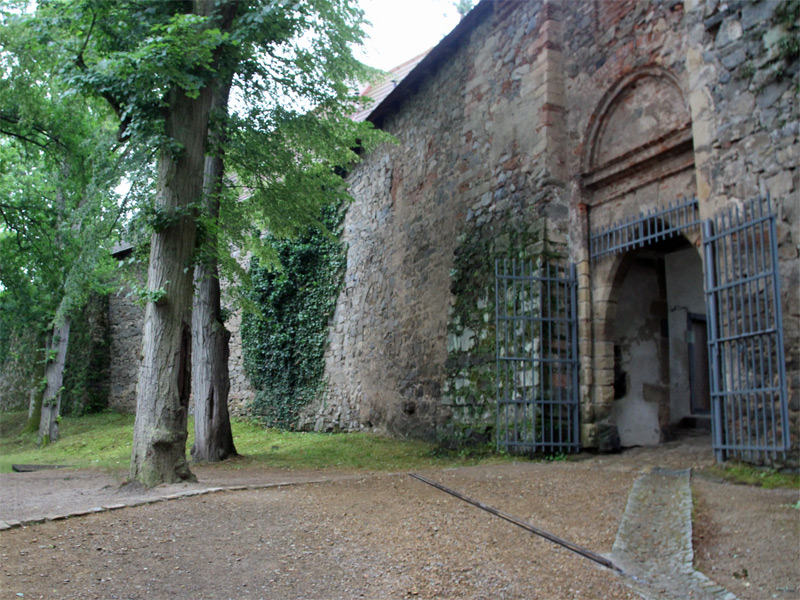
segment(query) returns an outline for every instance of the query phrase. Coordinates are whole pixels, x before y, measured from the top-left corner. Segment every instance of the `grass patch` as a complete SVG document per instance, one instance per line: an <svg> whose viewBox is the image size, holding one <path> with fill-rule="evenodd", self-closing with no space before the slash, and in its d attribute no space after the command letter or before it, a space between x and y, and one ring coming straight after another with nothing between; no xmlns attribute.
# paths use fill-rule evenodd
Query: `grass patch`
<svg viewBox="0 0 800 600"><path fill-rule="evenodd" d="M705 473L711 476L728 482L761 487L768 489L781 488L800 489L800 475L793 473L780 473L774 469L754 466L744 463L738 463L734 462L723 465L717 465L704 469Z"/></svg>
<svg viewBox="0 0 800 600"><path fill-rule="evenodd" d="M499 455L487 456L442 456L436 452L437 447L433 444L415 440L401 440L370 433L339 433L335 434L319 433L287 432L264 428L250 421L235 421L233 425L234 441L241 456L233 460L231 466L265 466L290 469L327 469L381 471L399 471L437 467L457 466L510 460Z"/></svg>
<svg viewBox="0 0 800 600"><path fill-rule="evenodd" d="M97 413L74 418L62 417L59 425L61 440L40 449L37 444L37 433L26 433L22 431L27 420L27 412L0 413L0 472L11 472L11 464L57 464L85 468L93 467L116 470L129 468L134 417L112 412Z"/></svg>
<svg viewBox="0 0 800 600"><path fill-rule="evenodd" d="M401 471L440 467L449 467L512 461L510 457L499 455L458 455L437 453L435 445L419 441L393 439L370 433L333 434L285 432L264 428L253 421L234 419L232 425L235 445L241 456L215 465L219 468L242 468L265 467L304 470L331 469L353 471ZM65 417L60 421L61 440L43 448L37 447L37 435L22 433L27 419L27 412L0 413L0 472L11 472L11 464L52 464L69 465L76 468L98 468L117 471L128 470L132 443L134 415L106 412L73 418ZM193 422L190 418L187 453L193 442Z"/></svg>

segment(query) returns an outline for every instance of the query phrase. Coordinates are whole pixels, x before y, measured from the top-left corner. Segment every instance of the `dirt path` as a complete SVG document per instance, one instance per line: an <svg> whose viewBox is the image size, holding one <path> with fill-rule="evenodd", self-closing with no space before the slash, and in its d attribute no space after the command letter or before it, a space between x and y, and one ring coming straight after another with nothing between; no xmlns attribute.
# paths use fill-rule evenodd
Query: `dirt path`
<svg viewBox="0 0 800 600"><path fill-rule="evenodd" d="M261 487L256 489L217 492L0 531L0 598L541 598L640 598L621 576L571 552L513 526L403 474L364 475L208 468L197 470L201 484L150 491L125 499L113 481L81 472L53 471L49 474L0 475L0 519L10 518L8 511L36 505L38 513L55 514L80 501L91 506L149 500L154 496L228 485ZM711 460L703 449L664 447L658 455L642 450L569 462L515 464L432 471L422 474L602 555L610 553L631 486L642 469L655 462L671 467L699 466ZM796 491L755 489L694 479L692 486L696 497L695 565L741 599L800 598L800 518L800 512L790 506L799 499Z"/></svg>

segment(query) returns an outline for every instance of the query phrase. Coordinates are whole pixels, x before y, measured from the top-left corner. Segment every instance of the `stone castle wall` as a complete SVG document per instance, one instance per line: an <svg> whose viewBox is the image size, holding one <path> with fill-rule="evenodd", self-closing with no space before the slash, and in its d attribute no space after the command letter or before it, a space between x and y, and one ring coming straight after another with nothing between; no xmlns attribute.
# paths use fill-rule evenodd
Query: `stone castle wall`
<svg viewBox="0 0 800 600"><path fill-rule="evenodd" d="M734 206L751 197L769 194L778 216L778 247L781 279L783 324L790 412L796 448L800 425L800 239L800 57L787 58L781 47L789 35L797 39L798 20L790 34L790 23L782 22L781 9L790 5L785 2L711 2L701 3L695 8L696 18L688 33L693 45L686 58L690 69L690 93L697 167L698 196L707 202L706 216Z"/></svg>
<svg viewBox="0 0 800 600"><path fill-rule="evenodd" d="M500 225L519 217L514 229L532 229L531 241L540 229L539 216L551 217L554 232L566 223L567 207L559 197L563 184L552 177L558 166L554 157L559 133L552 123L552 113L558 110L558 82L546 77L546 64L554 51L549 45L551 20L539 2L507 3L484 17L467 38L397 111L388 116L382 127L398 139L372 152L349 177L354 201L346 216L344 237L349 246L347 273L331 327L331 341L326 357L328 396L308 409L306 423L320 429L374 427L397 434L431 437L453 416L451 385L457 370L446 368L451 351L469 352L478 333L473 328L464 340L464 323L454 327L452 319L456 298L450 288L455 256L477 238L486 241L487 262L500 249L494 246L497 237L507 246L511 237L503 237ZM485 281L479 281L479 295L486 295Z"/></svg>
<svg viewBox="0 0 800 600"><path fill-rule="evenodd" d="M110 378L111 384L109 399L110 408L122 412L134 413L136 409L136 388L141 355L144 308L135 302L134 297L129 294L130 290L126 287L117 293L112 293L109 297L109 317L111 346ZM231 333L230 343L229 366L230 389L229 394L229 409L233 415L246 415L246 404L252 399L254 392L244 371L240 330L241 313L237 311L231 313L229 320L225 324Z"/></svg>
<svg viewBox="0 0 800 600"><path fill-rule="evenodd" d="M582 421L591 425L609 417L613 401L614 347L609 334L615 312L619 263L592 264L588 255L589 231L685 197L697 196L703 219L758 195L770 194L779 216L779 244L791 410L795 426L798 407L798 106L798 60L781 54L779 41L794 24L780 23L780 2L655 1L551 2L482 2L480 18L466 24L459 43L444 42L448 51L422 67L416 86L381 119L381 126L399 141L372 152L349 178L355 201L347 214L348 271L331 328L331 344L326 359L329 395L308 408L303 425L320 429L375 427L396 433L431 436L457 416L460 402L489 407L488 385L478 394L453 390L478 389L490 352L481 346L492 333L490 301L491 278L475 260L475 277L463 277L470 253L483 253L484 263L527 247L535 256L543 243L566 248L579 270ZM460 312L459 305L468 295L475 308L472 315ZM584 429L584 445L597 445L596 430ZM699 245L699 233L687 233L686 244ZM669 410L669 391L657 392Z"/></svg>
<svg viewBox="0 0 800 600"><path fill-rule="evenodd" d="M136 413L136 388L142 348L142 336L144 316L144 307L135 303L133 297L127 295L128 290L126 289L109 295L110 349L111 358L110 367L110 382L109 407L122 413Z"/></svg>

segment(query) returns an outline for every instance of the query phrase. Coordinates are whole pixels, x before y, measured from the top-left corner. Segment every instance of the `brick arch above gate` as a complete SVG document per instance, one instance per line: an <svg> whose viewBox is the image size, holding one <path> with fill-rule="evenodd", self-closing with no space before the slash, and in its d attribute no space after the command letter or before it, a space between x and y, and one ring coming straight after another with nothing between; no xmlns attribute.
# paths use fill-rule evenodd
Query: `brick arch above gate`
<svg viewBox="0 0 800 600"><path fill-rule="evenodd" d="M587 126L581 160L582 186L589 197L589 204L600 204L616 197L621 197L637 187L653 181L665 179L693 167L694 163L690 112L685 91L679 79L671 72L658 66L649 66L627 73L608 89L599 102Z"/></svg>

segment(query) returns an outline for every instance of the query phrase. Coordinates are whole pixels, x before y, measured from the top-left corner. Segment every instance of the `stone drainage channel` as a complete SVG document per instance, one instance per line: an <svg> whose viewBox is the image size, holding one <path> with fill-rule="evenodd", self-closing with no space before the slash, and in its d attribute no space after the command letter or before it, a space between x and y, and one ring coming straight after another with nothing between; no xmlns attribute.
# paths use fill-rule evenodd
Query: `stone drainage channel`
<svg viewBox="0 0 800 600"><path fill-rule="evenodd" d="M693 568L692 526L692 500L690 482L691 469L671 470L656 467L641 473L632 487L611 553L608 557L601 556L435 482L413 474L414 478L566 548L622 575L626 583L646 600L736 600L735 596Z"/></svg>
<svg viewBox="0 0 800 600"><path fill-rule="evenodd" d="M623 576L623 581L645 600L736 600L735 596L693 568L692 527L692 500L690 484L691 469L670 470L657 467L642 471L632 486L610 556L600 556L472 499L436 483L415 475L413 477L571 550ZM155 502L217 492L274 488L307 483L320 483L326 479L302 482L218 487L191 490L68 513L21 521L14 520L0 521L0 530L40 523Z"/></svg>

